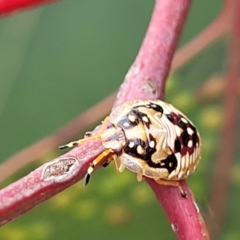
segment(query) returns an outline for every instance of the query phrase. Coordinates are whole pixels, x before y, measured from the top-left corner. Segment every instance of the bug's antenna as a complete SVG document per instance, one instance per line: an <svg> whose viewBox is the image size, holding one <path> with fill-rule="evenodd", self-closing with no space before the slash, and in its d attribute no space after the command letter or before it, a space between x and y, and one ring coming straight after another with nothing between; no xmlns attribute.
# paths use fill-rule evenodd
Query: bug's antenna
<svg viewBox="0 0 240 240"><path fill-rule="evenodd" d="M59 146L59 149L63 149L76 147L77 146L84 142L91 141L89 140L94 140L101 139L101 133L99 133L93 136L91 136L87 138L82 139L75 141L70 142L64 145Z"/></svg>
<svg viewBox="0 0 240 240"><path fill-rule="evenodd" d="M79 145L79 142L78 141L75 141L71 142L67 144L59 146L59 149L62 149L71 148Z"/></svg>
<svg viewBox="0 0 240 240"><path fill-rule="evenodd" d="M102 123L98 132L96 135L92 135L92 133L90 132L86 132L85 135L86 138L77 140L78 141L73 141L67 144L59 146L59 149L71 148L79 145L84 142L86 142L92 140L96 140L101 139L101 136L105 129L106 129L108 122L109 117L106 117Z"/></svg>

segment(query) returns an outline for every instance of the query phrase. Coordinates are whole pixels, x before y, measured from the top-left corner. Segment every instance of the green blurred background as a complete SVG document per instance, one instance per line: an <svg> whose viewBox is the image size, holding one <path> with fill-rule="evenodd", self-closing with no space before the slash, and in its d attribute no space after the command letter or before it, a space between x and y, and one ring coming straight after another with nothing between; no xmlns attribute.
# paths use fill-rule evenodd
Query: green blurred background
<svg viewBox="0 0 240 240"><path fill-rule="evenodd" d="M148 25L154 3L154 1L105 0L85 1L68 0L5 18L0 21L0 150L0 162L43 137L52 133L118 88L137 53ZM151 191L145 183L137 183L135 175L127 171L121 174L116 173L115 168L111 166L101 171L97 171L88 187L84 188L79 183L2 228L0 232L0 239L40 239L97 239L139 239L176 239L165 216ZM203 213L208 211L209 191L213 162L216 156L221 126L221 99L201 103L195 98L196 92L206 79L216 73L222 73L226 68L226 42L223 38L169 77L166 93L166 98L189 116L199 128L203 141L202 162L197 172L188 180ZM222 6L222 0L195 0L193 4L180 42L181 46L199 33L216 17ZM240 239L239 224L238 218L240 211L238 204L240 197L238 189L240 182L239 176L240 168L239 159L232 173L233 181L228 214L219 239ZM26 168L8 181L13 181L61 152L56 151Z"/></svg>

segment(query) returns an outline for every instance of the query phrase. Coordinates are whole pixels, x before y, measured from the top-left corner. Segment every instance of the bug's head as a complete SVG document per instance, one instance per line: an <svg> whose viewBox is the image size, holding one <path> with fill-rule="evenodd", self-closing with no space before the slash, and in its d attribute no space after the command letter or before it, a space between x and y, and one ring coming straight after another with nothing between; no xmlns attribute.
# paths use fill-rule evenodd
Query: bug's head
<svg viewBox="0 0 240 240"><path fill-rule="evenodd" d="M119 127L118 127L111 123L109 123L107 127L103 133L102 133L101 137L103 144L104 147L108 149L113 149L116 154L121 152L123 147L126 143L125 136L122 129Z"/></svg>

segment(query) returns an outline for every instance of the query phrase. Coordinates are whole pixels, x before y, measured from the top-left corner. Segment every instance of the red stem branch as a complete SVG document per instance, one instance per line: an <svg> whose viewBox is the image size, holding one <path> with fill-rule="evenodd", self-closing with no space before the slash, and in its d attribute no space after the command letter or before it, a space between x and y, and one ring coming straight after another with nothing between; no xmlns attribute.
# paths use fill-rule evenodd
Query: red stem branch
<svg viewBox="0 0 240 240"><path fill-rule="evenodd" d="M179 197L179 190L174 187L170 187L164 186L157 184L154 180L150 179L145 179L150 186L154 192L158 200L161 204L165 211L170 223L173 232L177 235L178 239L190 240L195 239L209 239L208 231L205 224L196 202L193 194L187 185L185 181L182 181L181 184L182 188L187 192L187 199Z"/></svg>
<svg viewBox="0 0 240 240"><path fill-rule="evenodd" d="M120 89L115 105L116 106L127 100L134 99L162 99L164 94L164 88L166 79L169 72L171 61L189 8L191 4L191 0L156 0L155 8L152 17L147 33L137 57ZM90 142L90 141L75 148L68 153L50 162L45 164L20 180L0 191L0 200L3 204L0 207L0 224L2 225L66 188L82 178L85 174L88 166L97 155L104 150L100 142ZM171 223L172 228L179 239L209 239L207 231L192 194L184 181L180 184L187 194L187 199L182 198L179 191L176 187L165 186L156 184L154 180L146 179L153 190L157 198L162 205Z"/></svg>
<svg viewBox="0 0 240 240"><path fill-rule="evenodd" d="M221 12L212 23L197 36L184 46L179 49L177 54L175 56L172 63L172 70L174 70L180 67L183 63L187 63L192 57L193 56L195 56L224 34L228 32L230 26L231 18L232 8L234 8L234 4L230 4L230 1L229 3L225 3L224 7L223 7Z"/></svg>
<svg viewBox="0 0 240 240"><path fill-rule="evenodd" d="M82 179L84 176L90 163L104 150L102 144L98 141L82 144L80 148L75 148L69 152L43 165L24 177L0 191L0 227L15 218L33 208L42 202L46 200Z"/></svg>
<svg viewBox="0 0 240 240"><path fill-rule="evenodd" d="M44 4L49 4L54 2L58 2L58 0L0 0L0 17L5 16L6 16L11 13L15 11L26 9L31 7L35 7L40 6Z"/></svg>
<svg viewBox="0 0 240 240"><path fill-rule="evenodd" d="M170 67L174 52L175 52L176 46L179 39L183 24L191 2L191 0L179 0L175 1L156 0L156 3L152 18L144 40L138 54L125 79L121 86L114 106L117 106L127 100L136 99L163 99L166 79L169 72Z"/></svg>
<svg viewBox="0 0 240 240"><path fill-rule="evenodd" d="M220 228L221 224L227 211L230 183L230 178L229 173L234 160L234 154L236 147L236 136L238 105L238 91L240 75L239 65L240 67L240 21L240 1L236 0L227 0L226 2L233 7L232 10L231 38L230 42L229 55L228 70L225 81L225 91L224 114L223 112L224 119L222 136L218 159L214 168L212 189L211 190L210 206L213 216L208 216L207 221L209 225L211 236L215 238L219 234Z"/></svg>

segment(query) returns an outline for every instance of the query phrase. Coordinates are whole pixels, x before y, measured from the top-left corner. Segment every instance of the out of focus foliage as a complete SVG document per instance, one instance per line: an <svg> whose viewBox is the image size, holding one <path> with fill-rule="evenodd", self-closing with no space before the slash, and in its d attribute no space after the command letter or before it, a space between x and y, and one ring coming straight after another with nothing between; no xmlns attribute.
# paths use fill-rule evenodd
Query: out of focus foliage
<svg viewBox="0 0 240 240"><path fill-rule="evenodd" d="M154 1L105 0L85 1L76 1L70 0L6 18L0 21L0 123L0 161L2 162L8 157L41 138L55 131L79 114L118 88L138 51L150 18ZM147 238L153 239L171 239L175 238L163 212L156 201L154 195L145 183L137 183L135 175L127 171L121 174L116 173L113 165L95 173L88 187L83 189L80 182L37 208L5 226L0 231L0 239L34 240L62 239L92 239L96 240L107 239L134 239L143 240ZM202 135L203 147L202 160L198 171L188 180L203 211L208 212L209 184L218 148L222 119L222 99L221 94L210 99L199 99L199 93L203 84L216 73L221 75L226 68L226 40L222 39L202 53L185 66L170 76L166 90L166 99L184 112L198 127ZM222 2L218 0L194 1L180 44L184 44L200 32L214 19L221 8ZM240 199L239 186L240 163L239 159L231 174L233 185L230 199L229 212L220 239L240 239L240 234L237 227L239 223L238 217L240 209L237 205ZM28 167L8 181L13 181L59 153L57 151Z"/></svg>

